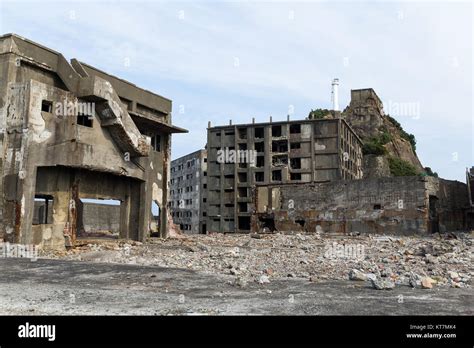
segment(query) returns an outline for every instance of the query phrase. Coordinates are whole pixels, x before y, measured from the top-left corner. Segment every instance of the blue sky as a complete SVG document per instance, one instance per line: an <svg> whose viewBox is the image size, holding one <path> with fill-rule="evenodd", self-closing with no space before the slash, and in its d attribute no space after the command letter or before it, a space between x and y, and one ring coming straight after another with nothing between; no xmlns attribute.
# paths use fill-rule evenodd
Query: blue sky
<svg viewBox="0 0 474 348"><path fill-rule="evenodd" d="M330 108L330 84L333 77L340 78L340 104L342 108L349 103L351 89L373 87L385 105L417 105L419 113L415 115L399 114L392 107L389 111L417 140L417 152L424 166L429 166L445 178L465 181L465 168L474 165L473 150L473 6L468 2L410 2L376 1L367 2L317 1L239 1L227 2L205 1L170 2L160 1L47 1L0 0L0 33L13 32L61 52L68 58L76 58L171 99L173 103L173 124L189 129L191 133L173 136L172 158L176 158L205 146L207 121L217 125L227 124L231 118L234 123L268 121L270 115L276 120L305 118L311 108Z"/></svg>

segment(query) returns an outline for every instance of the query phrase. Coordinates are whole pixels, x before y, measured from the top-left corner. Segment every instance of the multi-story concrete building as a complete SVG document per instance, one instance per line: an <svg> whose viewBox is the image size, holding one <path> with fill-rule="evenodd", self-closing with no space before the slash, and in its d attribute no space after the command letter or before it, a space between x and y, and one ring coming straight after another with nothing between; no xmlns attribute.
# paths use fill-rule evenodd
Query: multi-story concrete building
<svg viewBox="0 0 474 348"><path fill-rule="evenodd" d="M302 120L294 121L244 124L213 127L208 127L208 147L207 226L208 231L228 232L247 232L251 230L251 216L257 211L253 197L256 186L274 184L296 184L325 182L343 179L362 179L362 145L360 139L343 119L331 119ZM239 161L247 153L247 160Z"/></svg>
<svg viewBox="0 0 474 348"><path fill-rule="evenodd" d="M206 233L206 212L205 208L207 196L206 192L207 186L207 150L199 150L177 159L171 162L170 200L169 204L174 224L179 225L180 229L186 233Z"/></svg>
<svg viewBox="0 0 474 348"><path fill-rule="evenodd" d="M171 124L171 100L140 88L131 83L110 75L77 60L67 61L62 54L16 35L9 34L0 37L0 240L16 243L39 245L46 248L61 248L73 246L80 226L88 225L82 218L82 199L111 199L120 201L120 237L143 241L148 234L152 216L152 204L156 203L160 209L160 232L166 236L168 216L167 208L171 134L186 131ZM34 218L35 204L41 206L42 216Z"/></svg>

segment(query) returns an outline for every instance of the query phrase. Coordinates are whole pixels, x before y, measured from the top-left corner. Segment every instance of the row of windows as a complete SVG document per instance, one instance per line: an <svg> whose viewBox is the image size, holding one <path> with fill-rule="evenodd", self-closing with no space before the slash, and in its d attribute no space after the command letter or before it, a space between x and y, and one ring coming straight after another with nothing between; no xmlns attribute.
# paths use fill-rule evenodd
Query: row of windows
<svg viewBox="0 0 474 348"><path fill-rule="evenodd" d="M185 199L187 200L182 200L170 201L170 206L173 207L181 208L185 206L186 205L191 205L193 204L192 199Z"/></svg>
<svg viewBox="0 0 474 348"><path fill-rule="evenodd" d="M176 193L179 194L183 193L184 192L192 192L194 191L194 187L192 186L188 186L184 188L179 188L175 190L170 190L170 194L172 195ZM199 187L197 185L196 190L197 191L199 191ZM204 185L205 186L204 188L208 187L206 186L208 185Z"/></svg>
<svg viewBox="0 0 474 348"><path fill-rule="evenodd" d="M172 212L171 215L173 217L178 217L176 218L183 217L192 217L193 215L194 214L190 211L186 211L184 212Z"/></svg>
<svg viewBox="0 0 474 348"><path fill-rule="evenodd" d="M273 125L271 128L271 137L281 137L283 134L282 129L282 125ZM254 127L254 138L259 139L264 138L264 127ZM301 124L290 124L290 134L301 134ZM247 128L238 128L238 134L240 139L247 139ZM224 135L232 135L235 133L231 131L227 131ZM221 136L221 132L217 132L215 136Z"/></svg>
<svg viewBox="0 0 474 348"><path fill-rule="evenodd" d="M185 166L184 164L180 164L176 166L173 166L171 169L171 171L172 173L178 171L183 170ZM193 160L188 160L186 163L186 167L189 168L194 167L196 164L196 159L191 159ZM207 161L207 158L204 158L204 163L208 162Z"/></svg>

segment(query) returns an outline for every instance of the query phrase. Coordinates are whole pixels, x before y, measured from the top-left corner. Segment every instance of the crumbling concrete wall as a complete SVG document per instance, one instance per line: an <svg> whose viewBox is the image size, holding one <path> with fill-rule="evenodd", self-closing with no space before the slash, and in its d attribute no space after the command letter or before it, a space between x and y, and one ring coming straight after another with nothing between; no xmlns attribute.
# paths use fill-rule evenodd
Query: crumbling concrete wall
<svg viewBox="0 0 474 348"><path fill-rule="evenodd" d="M109 232L112 234L119 234L120 230L120 215L121 209L120 205L109 205L97 203L83 203L83 217L82 221L83 223L84 232L88 233L99 232Z"/></svg>
<svg viewBox="0 0 474 348"><path fill-rule="evenodd" d="M61 248L74 245L78 226L78 210L81 198L105 198L121 200L120 237L145 240L150 230L152 200L161 206L160 230L166 235L168 218L167 207L171 133L185 131L171 125L171 101L104 73L75 61L70 65L61 54L13 34L0 37L0 181L0 238L11 242L27 244L35 243L47 248ZM33 225L34 200L39 193L54 196L52 224ZM89 106L87 115L73 107Z"/></svg>
<svg viewBox="0 0 474 348"><path fill-rule="evenodd" d="M431 219L430 228L431 232L442 232L460 230L472 227L472 222L468 221L466 213L469 209L469 199L466 184L456 181L427 177L427 183L428 205L431 215Z"/></svg>
<svg viewBox="0 0 474 348"><path fill-rule="evenodd" d="M444 230L462 229L465 225L462 219L464 202L463 184L458 182L450 182L433 178L415 176L411 177L381 178L350 181L339 181L315 184L258 187L254 197L258 209L252 220L253 229L258 231L269 224L269 220L273 220L276 231L298 231L340 233L372 233L407 234L435 232L430 229L435 217L430 215L430 196L436 195L439 207L438 211L440 225L445 226Z"/></svg>

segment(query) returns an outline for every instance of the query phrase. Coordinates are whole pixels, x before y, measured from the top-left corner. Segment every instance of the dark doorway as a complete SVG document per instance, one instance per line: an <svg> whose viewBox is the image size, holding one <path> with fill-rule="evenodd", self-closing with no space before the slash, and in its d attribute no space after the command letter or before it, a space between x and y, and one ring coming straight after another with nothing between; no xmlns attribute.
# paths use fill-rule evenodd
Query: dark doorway
<svg viewBox="0 0 474 348"><path fill-rule="evenodd" d="M259 223L261 231L268 231L273 232L276 230L274 217L270 215L259 216Z"/></svg>
<svg viewBox="0 0 474 348"><path fill-rule="evenodd" d="M438 207L438 199L436 196L430 195L429 198L429 229L431 233L435 233L439 232L439 217L437 209Z"/></svg>

